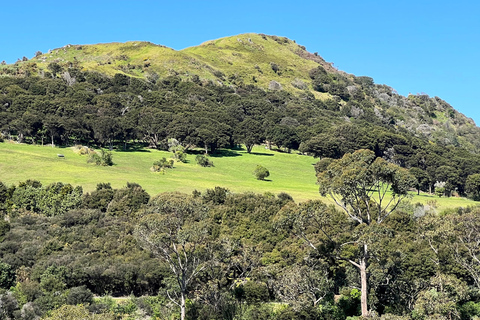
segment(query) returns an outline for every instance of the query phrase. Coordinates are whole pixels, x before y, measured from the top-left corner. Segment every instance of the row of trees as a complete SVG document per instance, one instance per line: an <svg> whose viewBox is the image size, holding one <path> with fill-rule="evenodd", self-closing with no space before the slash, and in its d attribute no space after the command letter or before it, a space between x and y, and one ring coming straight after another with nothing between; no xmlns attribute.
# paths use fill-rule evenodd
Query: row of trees
<svg viewBox="0 0 480 320"><path fill-rule="evenodd" d="M452 210L439 216L419 206L404 201L415 179L408 171L377 157L370 150L361 150L336 160L324 159L317 165L320 192L333 198L338 206L328 206L319 200L297 204L286 194L233 194L221 187L189 195L170 193L150 197L139 185L132 183L116 191L107 184L100 184L95 191L81 195L80 201L52 215L47 207L33 207L18 201L14 194L27 191L49 198L63 192L65 200L74 192L68 185L56 184L44 187L38 182L30 181L14 186L0 188L0 199L5 217L0 228L0 284L4 291L0 294L1 310L11 318L24 319L21 312L38 315L67 304L85 303L89 309L72 311L98 313L111 310L91 300L91 294L150 295L150 300L136 300L130 310L142 310L148 314L163 317L168 313L177 313L183 319L344 319L348 316L364 315L386 319L468 319L480 315L478 234L480 223L478 208ZM65 190L45 196L44 190L60 186Z"/></svg>

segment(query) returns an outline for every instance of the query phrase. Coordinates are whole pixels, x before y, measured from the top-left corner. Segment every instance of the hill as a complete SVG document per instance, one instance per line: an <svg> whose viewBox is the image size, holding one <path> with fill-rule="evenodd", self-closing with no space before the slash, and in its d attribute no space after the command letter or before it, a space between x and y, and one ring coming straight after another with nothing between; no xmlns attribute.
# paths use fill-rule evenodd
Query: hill
<svg viewBox="0 0 480 320"><path fill-rule="evenodd" d="M476 152L480 149L480 131L471 119L458 112L446 102L437 97L431 98L425 95L412 95L405 97L397 94L395 90L385 85L373 85L373 79L366 77L357 77L334 68L317 54L309 53L306 48L285 37L271 36L260 34L242 34L209 41L200 45L178 51L148 42L135 41L124 43L113 43L89 45L67 45L45 54L40 54L28 61L20 61L13 65L0 66L0 74L19 75L43 75L52 73L47 67L52 63L56 63L66 68L78 68L84 71L94 71L111 76L119 73L134 77L149 79L164 78L168 76L178 76L184 80L198 77L202 81L211 81L219 85L233 86L252 85L266 90L271 89L281 90L298 95L307 92L322 100L338 97L338 90L319 89L309 72L320 66L333 76L333 82L342 86L350 95L363 90L377 117L386 117L389 122L416 135L444 144L462 146ZM345 110L347 116L359 117L363 110ZM370 90L364 91L367 85Z"/></svg>

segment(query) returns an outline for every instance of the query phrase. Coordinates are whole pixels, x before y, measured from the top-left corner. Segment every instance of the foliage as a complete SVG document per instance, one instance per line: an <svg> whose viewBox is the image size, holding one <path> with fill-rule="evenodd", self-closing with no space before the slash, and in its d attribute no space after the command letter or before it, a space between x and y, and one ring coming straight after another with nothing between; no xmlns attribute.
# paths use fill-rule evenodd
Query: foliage
<svg viewBox="0 0 480 320"><path fill-rule="evenodd" d="M151 171L155 172L159 172L164 173L165 171L165 169L169 169L173 168L174 160L170 159L171 160L168 160L164 157L158 161L156 161L154 162L152 168L151 166Z"/></svg>
<svg viewBox="0 0 480 320"><path fill-rule="evenodd" d="M181 308L181 320L185 319L186 305L186 298L192 282L205 267L206 256L205 247L208 237L208 228L206 224L206 209L197 201L178 194L166 194L152 199L144 212L144 216L137 227L135 233L139 242L157 258L168 264L172 272L175 282L171 291L167 289L166 293L171 300Z"/></svg>
<svg viewBox="0 0 480 320"><path fill-rule="evenodd" d="M197 164L203 167L212 167L214 166L212 161L205 155L197 155L195 159Z"/></svg>
<svg viewBox="0 0 480 320"><path fill-rule="evenodd" d="M94 163L99 166L111 166L114 164L112 158L113 160L113 156L111 152L101 149L98 153L97 151L89 152L87 160L88 163Z"/></svg>
<svg viewBox="0 0 480 320"><path fill-rule="evenodd" d="M470 175L467 177L465 189L469 197L470 198L476 201L480 201L480 174L472 174L474 175Z"/></svg>
<svg viewBox="0 0 480 320"><path fill-rule="evenodd" d="M266 180L264 179L270 176L270 173L267 168L264 167L260 165L257 165L253 173L255 176L257 180Z"/></svg>

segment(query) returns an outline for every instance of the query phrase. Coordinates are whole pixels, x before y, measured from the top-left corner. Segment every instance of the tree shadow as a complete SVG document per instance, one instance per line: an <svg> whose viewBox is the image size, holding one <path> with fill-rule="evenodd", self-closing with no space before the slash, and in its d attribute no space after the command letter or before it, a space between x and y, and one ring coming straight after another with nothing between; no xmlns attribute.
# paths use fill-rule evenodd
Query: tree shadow
<svg viewBox="0 0 480 320"><path fill-rule="evenodd" d="M151 150L146 147L142 145L128 145L126 151L123 147L118 147L113 151L118 152L127 152L125 153L132 152L136 152L151 153Z"/></svg>
<svg viewBox="0 0 480 320"><path fill-rule="evenodd" d="M234 157L241 156L243 155L233 150L227 149L218 149L220 150L216 150L213 154L210 154L211 157Z"/></svg>
<svg viewBox="0 0 480 320"><path fill-rule="evenodd" d="M254 155L265 156L274 156L274 154L267 153L257 152L251 152L250 154Z"/></svg>

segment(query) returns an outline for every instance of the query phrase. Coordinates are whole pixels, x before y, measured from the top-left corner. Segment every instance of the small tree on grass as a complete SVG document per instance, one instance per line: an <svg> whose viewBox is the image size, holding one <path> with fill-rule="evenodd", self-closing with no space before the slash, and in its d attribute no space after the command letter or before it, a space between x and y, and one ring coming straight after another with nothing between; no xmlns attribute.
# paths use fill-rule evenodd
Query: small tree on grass
<svg viewBox="0 0 480 320"><path fill-rule="evenodd" d="M196 158L197 165L198 164L203 167L212 167L214 166L213 163L207 156L203 155L197 155Z"/></svg>
<svg viewBox="0 0 480 320"><path fill-rule="evenodd" d="M171 160L167 160L164 156L161 160L154 162L152 167L151 170L151 171L156 172L160 172L164 173L165 171L165 169L169 169L173 168L174 160L170 159Z"/></svg>
<svg viewBox="0 0 480 320"><path fill-rule="evenodd" d="M168 140L169 151L173 153L173 158L177 161L179 161L185 163L186 161L186 156L185 149L176 138L172 138Z"/></svg>
<svg viewBox="0 0 480 320"><path fill-rule="evenodd" d="M253 173L255 176L257 180L266 180L264 179L270 175L270 174L267 168L264 167L258 164Z"/></svg>
<svg viewBox="0 0 480 320"><path fill-rule="evenodd" d="M112 153L102 149L98 152L96 151L90 152L87 161L89 163L95 163L96 165L107 166L112 166L113 164L113 158Z"/></svg>

